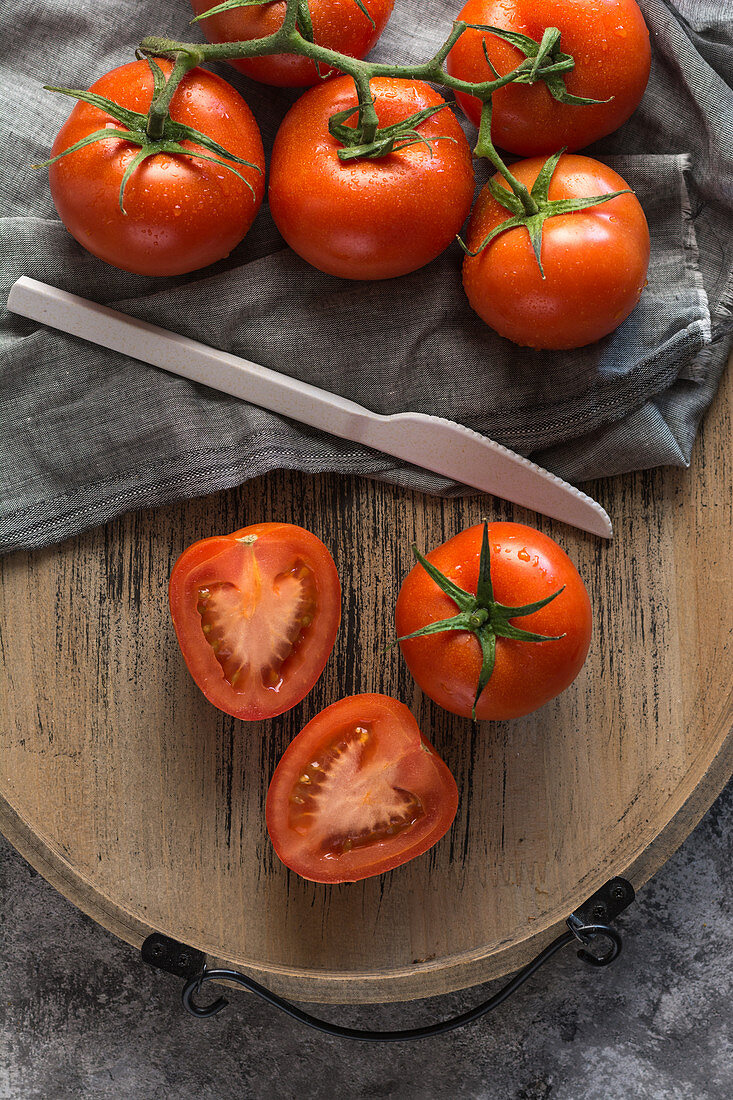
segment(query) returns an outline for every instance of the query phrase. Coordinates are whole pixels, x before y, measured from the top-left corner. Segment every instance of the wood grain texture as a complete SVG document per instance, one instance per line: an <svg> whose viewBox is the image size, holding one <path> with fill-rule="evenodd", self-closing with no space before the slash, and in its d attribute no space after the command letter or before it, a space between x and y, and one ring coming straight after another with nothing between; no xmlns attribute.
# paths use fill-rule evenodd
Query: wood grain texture
<svg viewBox="0 0 733 1100"><path fill-rule="evenodd" d="M656 470L597 483L589 488L612 515L617 536L611 545L486 497L440 500L360 479L278 473L216 496L134 514L54 548L12 555L1 561L2 725L0 732L0 828L33 865L83 910L135 946L154 928L206 951L212 960L242 968L272 988L303 999L337 1002L409 999L464 987L514 970L553 936L569 912L612 874L624 873L640 886L689 833L733 771L733 575L733 467L730 369L702 431L690 471ZM476 725L443 712L419 693L396 650L385 655L399 582L411 566L411 543L429 549L485 515L534 523L565 546L589 586L596 620L590 656L578 680L560 698L524 720ZM380 878L336 888L304 882L281 867L269 843L262 813L269 777L286 744L318 710L343 695L379 690L405 701L456 777L461 797L455 827L430 853ZM179 654L167 608L167 580L179 551L198 538L271 518L299 523L312 529L332 549L343 583L343 620L334 654L313 693L289 714L250 726L216 712L195 688Z"/></svg>

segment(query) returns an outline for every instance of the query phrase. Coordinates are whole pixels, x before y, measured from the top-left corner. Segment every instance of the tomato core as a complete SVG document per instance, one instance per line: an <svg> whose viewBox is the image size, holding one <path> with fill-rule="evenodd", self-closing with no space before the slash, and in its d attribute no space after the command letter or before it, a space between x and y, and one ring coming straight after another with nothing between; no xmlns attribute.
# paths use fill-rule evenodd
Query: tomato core
<svg viewBox="0 0 733 1100"><path fill-rule="evenodd" d="M290 743L276 768L267 794L266 823L276 853L286 866L308 880L325 883L354 882L393 869L426 851L444 835L455 817L458 801L457 787L449 769L422 735L407 706L384 695L364 694L341 699L316 715Z"/></svg>
<svg viewBox="0 0 733 1100"><path fill-rule="evenodd" d="M297 559L291 568L277 575L270 584L263 586L255 555L248 555L239 582L224 581L198 588L197 608L204 637L211 647L227 681L234 690L241 693L248 692L255 676L264 688L277 692L283 683L285 665L298 648L317 611L316 581L312 570L301 560Z"/></svg>
<svg viewBox="0 0 733 1100"><path fill-rule="evenodd" d="M360 724L346 730L328 743L306 766L292 790L289 800L289 827L303 837L312 830L323 838L320 845L323 856L335 858L347 852L377 844L410 828L426 813L420 798L412 792L392 783L391 768L375 772L364 769L364 763L374 751L374 735L368 724ZM339 830L334 830L333 823L339 821Z"/></svg>

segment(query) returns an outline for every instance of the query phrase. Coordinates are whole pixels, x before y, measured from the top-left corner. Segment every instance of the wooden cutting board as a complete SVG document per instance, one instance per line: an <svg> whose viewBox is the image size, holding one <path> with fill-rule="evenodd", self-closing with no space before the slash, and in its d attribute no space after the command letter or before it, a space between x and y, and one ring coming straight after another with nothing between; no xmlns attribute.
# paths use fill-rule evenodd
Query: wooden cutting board
<svg viewBox="0 0 733 1100"><path fill-rule="evenodd" d="M514 970L557 933L567 915L610 876L624 873L638 888L683 840L733 772L733 460L730 369L696 444L692 470L658 470L608 480L588 487L612 515L617 538L609 544L484 496L445 501L359 479L279 473L212 497L130 515L60 546L1 559L2 725L0 732L0 829L49 881L102 925L137 947L152 929L166 933L299 999L340 1002L410 999L464 987ZM476 725L443 712L419 693L397 652L382 653L392 636L395 594L411 563L411 543L427 550L485 515L534 523L563 544L588 584L596 617L590 657L577 682L557 700L524 720ZM300 880L280 866L267 837L262 809L270 775L286 744L318 710L346 694L382 691L406 702L457 778L461 806L453 829L433 851L381 878L328 888ZM343 583L343 621L333 658L311 696L286 716L257 725L244 724L215 711L195 688L180 657L167 609L167 577L180 550L197 538L273 518L308 526L332 549Z"/></svg>

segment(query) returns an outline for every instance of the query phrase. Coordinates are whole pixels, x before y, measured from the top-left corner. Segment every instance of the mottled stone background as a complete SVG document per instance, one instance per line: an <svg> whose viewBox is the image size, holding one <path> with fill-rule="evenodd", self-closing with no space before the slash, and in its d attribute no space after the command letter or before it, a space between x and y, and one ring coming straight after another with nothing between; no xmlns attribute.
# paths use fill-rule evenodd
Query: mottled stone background
<svg viewBox="0 0 733 1100"><path fill-rule="evenodd" d="M0 838L0 1100L65 1100L71 1098L166 1100L357 1098L530 1100L732 1100L733 1085L733 787L731 783L683 847L650 882L618 923L625 935L624 955L610 968L598 972L579 962L570 948L554 958L512 1000L476 1025L431 1041L378 1047L340 1041L309 1031L245 993L232 995L230 1007L213 1020L198 1022L184 1013L179 1001L181 981L148 968L133 949L115 939L67 903ZM430 1020L468 1008L492 990L489 986L413 1004L360 1008L318 1007L314 1010L351 1026L397 1027Z"/></svg>

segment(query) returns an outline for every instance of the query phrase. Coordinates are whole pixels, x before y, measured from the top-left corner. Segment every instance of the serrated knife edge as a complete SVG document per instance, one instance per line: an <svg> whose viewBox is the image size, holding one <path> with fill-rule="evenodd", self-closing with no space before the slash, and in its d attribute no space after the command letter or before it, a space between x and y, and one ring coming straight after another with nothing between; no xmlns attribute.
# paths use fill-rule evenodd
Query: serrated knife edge
<svg viewBox="0 0 733 1100"><path fill-rule="evenodd" d="M610 518L601 505L588 495L523 456L461 424L428 414L400 413L371 423L361 440L368 445L465 484L605 538L611 538L613 534ZM420 462L415 462L415 453L421 454Z"/></svg>

